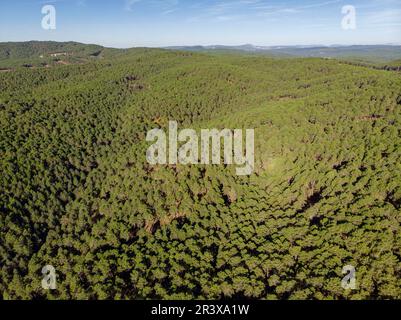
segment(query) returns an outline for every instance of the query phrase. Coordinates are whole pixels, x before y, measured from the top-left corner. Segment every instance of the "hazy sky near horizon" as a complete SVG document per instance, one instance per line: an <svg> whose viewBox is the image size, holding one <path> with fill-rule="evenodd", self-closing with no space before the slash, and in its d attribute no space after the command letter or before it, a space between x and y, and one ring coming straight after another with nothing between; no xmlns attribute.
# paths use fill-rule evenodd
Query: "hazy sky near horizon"
<svg viewBox="0 0 401 320"><path fill-rule="evenodd" d="M52 1L40 0L0 0L0 42L37 40L74 41L99 44L114 47L191 45L206 45L215 44L236 45L250 43L257 45L300 45L323 44L372 44L401 43L401 0L219 0L56 0ZM56 9L56 30L44 30L41 25L43 15L41 11L45 4L52 4ZM356 30L345 30L340 26L344 16L341 11L344 5L353 5L356 10Z"/></svg>

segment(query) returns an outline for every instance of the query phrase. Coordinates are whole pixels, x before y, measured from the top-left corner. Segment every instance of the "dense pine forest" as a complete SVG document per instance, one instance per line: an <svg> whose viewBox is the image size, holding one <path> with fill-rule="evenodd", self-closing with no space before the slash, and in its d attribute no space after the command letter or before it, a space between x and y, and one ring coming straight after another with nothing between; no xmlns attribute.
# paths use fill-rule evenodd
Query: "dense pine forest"
<svg viewBox="0 0 401 320"><path fill-rule="evenodd" d="M119 50L73 44L30 43L23 45L0 44L0 190L1 194L0 243L0 298L9 299L384 299L401 297L401 74L393 69L382 70L333 59L309 58L287 58L150 49ZM146 133L153 128L167 128L169 120L176 120L181 128L255 128L255 170L251 176L237 176L232 165L149 165L146 160ZM41 287L42 267L49 264L57 270L57 290L45 290ZM346 265L355 266L357 285L355 291L341 288L342 269Z"/></svg>

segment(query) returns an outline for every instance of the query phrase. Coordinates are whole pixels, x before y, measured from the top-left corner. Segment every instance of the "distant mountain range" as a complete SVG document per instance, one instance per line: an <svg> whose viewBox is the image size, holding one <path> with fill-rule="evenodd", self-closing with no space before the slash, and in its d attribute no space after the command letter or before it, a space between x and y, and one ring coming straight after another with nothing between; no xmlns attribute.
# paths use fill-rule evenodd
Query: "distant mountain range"
<svg viewBox="0 0 401 320"><path fill-rule="evenodd" d="M400 66L401 54L401 45L355 45L351 46L337 45L328 46L320 45L276 46L257 46L250 44L235 46L216 45L206 46L176 46L160 48L163 49L222 54L233 54L262 55L277 57L305 57L334 58L355 62L367 64L392 65ZM0 68L6 68L24 65L35 66L49 66L55 64L60 64L83 63L89 60L100 59L128 54L135 48L127 49L120 49L108 48L98 45L73 42L35 41L27 42L6 42L0 43Z"/></svg>
<svg viewBox="0 0 401 320"><path fill-rule="evenodd" d="M252 54L264 54L278 56L311 57L338 58L355 58L385 62L386 61L401 59L401 45L351 45L353 46L337 45L328 46L320 45L290 46L256 46L249 44L244 45L234 46L215 45L207 46L182 46L166 47L166 49L191 51L202 52L244 52Z"/></svg>

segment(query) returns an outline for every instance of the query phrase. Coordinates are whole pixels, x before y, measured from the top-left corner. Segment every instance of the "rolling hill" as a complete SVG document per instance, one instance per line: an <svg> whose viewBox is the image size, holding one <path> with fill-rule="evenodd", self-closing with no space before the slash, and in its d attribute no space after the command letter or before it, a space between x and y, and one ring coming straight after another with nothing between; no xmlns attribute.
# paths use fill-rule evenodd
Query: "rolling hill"
<svg viewBox="0 0 401 320"><path fill-rule="evenodd" d="M357 59L367 62L387 62L401 58L401 46L393 45L357 45L347 46L341 45L325 46L319 45L313 46L256 46L249 44L238 46L224 46L220 45L210 46L186 46L168 47L168 49L177 50L181 50L197 52L226 53L232 52L235 53L242 53L263 55L285 57L308 57L331 58L353 60Z"/></svg>
<svg viewBox="0 0 401 320"><path fill-rule="evenodd" d="M283 58L236 54L210 54L195 52L143 48L118 50L66 43L29 43L22 49L11 44L0 44L1 64L11 58L33 64L38 54L68 52L80 59L67 65L57 64L50 68L16 68L0 74L0 124L1 260L0 293L4 299L196 299L376 299L401 298L401 76L399 72L381 70L320 58ZM210 128L255 128L255 172L249 176L237 176L232 165L150 165L146 160L146 134L150 129L167 127L169 120L176 120L181 128L205 129ZM57 290L45 291L40 287L42 266L52 264L57 270ZM342 269L347 264L356 268L358 290L345 290L341 287Z"/></svg>

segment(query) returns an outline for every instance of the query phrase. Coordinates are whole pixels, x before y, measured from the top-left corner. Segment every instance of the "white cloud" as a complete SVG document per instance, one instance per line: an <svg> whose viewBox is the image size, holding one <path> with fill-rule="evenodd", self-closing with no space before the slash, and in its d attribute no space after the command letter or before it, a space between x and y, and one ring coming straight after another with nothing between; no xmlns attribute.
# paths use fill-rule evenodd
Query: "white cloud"
<svg viewBox="0 0 401 320"><path fill-rule="evenodd" d="M172 13L177 11L177 9L170 9L168 10L167 10L163 12L162 11L162 15L168 15Z"/></svg>
<svg viewBox="0 0 401 320"><path fill-rule="evenodd" d="M401 9L385 9L387 10L375 11L371 12L367 14L361 16L361 20L371 27L396 27L400 25L401 21Z"/></svg>
<svg viewBox="0 0 401 320"><path fill-rule="evenodd" d="M134 4L139 2L142 0L125 0L125 5L124 9L127 11L132 11L132 6L133 8Z"/></svg>

